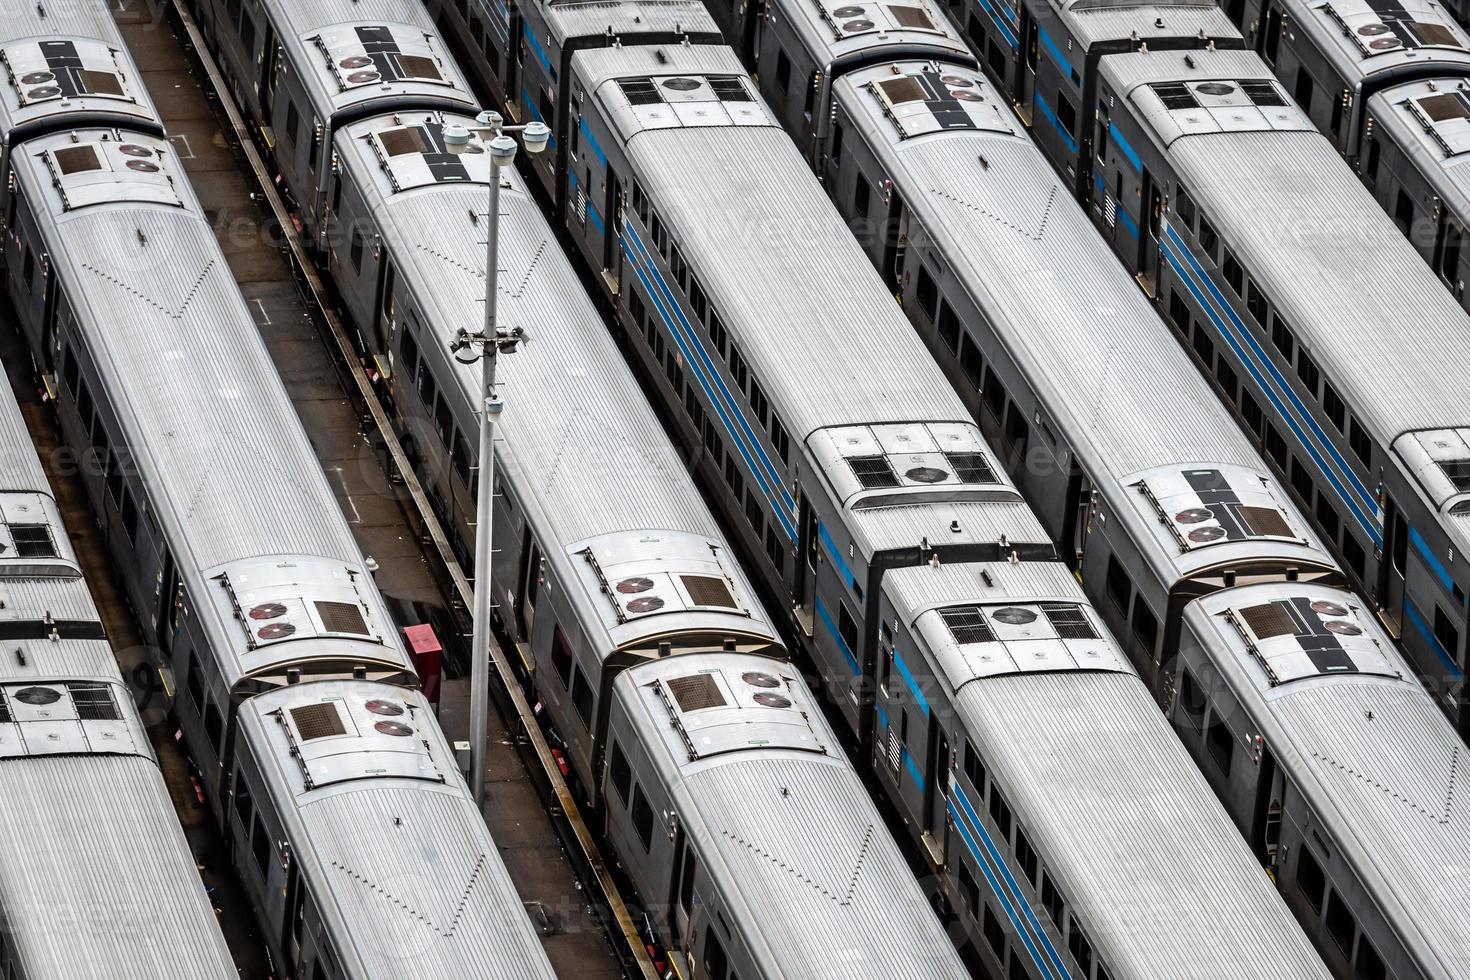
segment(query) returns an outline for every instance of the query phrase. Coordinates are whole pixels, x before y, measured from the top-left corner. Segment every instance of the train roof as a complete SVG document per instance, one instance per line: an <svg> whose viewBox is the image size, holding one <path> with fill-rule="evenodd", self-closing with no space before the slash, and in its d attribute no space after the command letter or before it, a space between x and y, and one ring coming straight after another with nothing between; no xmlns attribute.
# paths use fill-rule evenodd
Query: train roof
<svg viewBox="0 0 1470 980"><path fill-rule="evenodd" d="M106 4L87 3L14 3L0 4L0 68L5 74L0 86L0 133L11 146L40 127L76 127L78 120L137 126L162 133L157 111Z"/></svg>
<svg viewBox="0 0 1470 980"><path fill-rule="evenodd" d="M293 855L344 961L353 962L352 975L388 976L408 968L420 975L551 979L552 970L480 813L462 779L430 706L418 693L374 683L326 681L279 688L245 702L240 709L241 730L287 830Z"/></svg>
<svg viewBox="0 0 1470 980"><path fill-rule="evenodd" d="M1322 965L1150 696L1065 567L1058 563L1007 564L1003 562L897 569L885 577L885 590L898 616L929 652L970 737L1019 821L1111 975L1323 977ZM984 798L969 800L962 785L950 781L958 806L953 820L974 839L983 833ZM1145 926L1130 910L1154 909ZM1036 909L1033 922L1046 919L1045 909ZM1149 840L1147 855L1136 846L1138 840Z"/></svg>
<svg viewBox="0 0 1470 980"><path fill-rule="evenodd" d="M586 621L602 621L611 641L600 650L648 643L671 633L742 634L775 643L774 629L675 449L519 174L503 170L499 253L499 323L524 328L528 340L498 362L497 384L506 405L497 422L497 452L503 472L517 485L516 504L537 514L540 529L574 564L592 609ZM455 118L410 112L360 121L343 132L337 142L339 155L383 227L398 270L429 322L422 324L420 354L451 367L466 405L479 407L481 368L457 364L446 351L460 328L483 317L485 251L482 220L490 169L488 154L480 153L429 166L427 153L442 152L442 126Z"/></svg>
<svg viewBox="0 0 1470 980"><path fill-rule="evenodd" d="M940 255L965 257L942 263L968 292L1039 398L1046 417L1094 482L1132 502L1116 505L1138 540L1157 539L1150 557L1171 580L1256 551L1255 542L1269 537L1273 556L1286 546L1295 560L1327 566L1333 563L1261 463L1259 455L1137 286L1127 274L1012 114L1008 103L978 71L902 61L865 68L840 78L833 89ZM1175 514L1209 506L1217 496L1220 504L1244 507L1257 521L1185 526L1171 520Z"/></svg>
<svg viewBox="0 0 1470 980"><path fill-rule="evenodd" d="M1386 133L1386 141L1404 153L1421 172L1435 195L1442 200L1450 213L1465 221L1470 214L1470 83L1461 78L1439 78L1407 82L1384 89L1371 96L1368 102L1375 129Z"/></svg>
<svg viewBox="0 0 1470 980"><path fill-rule="evenodd" d="M1470 38L1439 0L1284 0L1283 5L1293 31L1306 32L1313 46L1355 90L1371 77L1376 85L1397 77L1421 77L1439 67L1470 68Z"/></svg>
<svg viewBox="0 0 1470 980"><path fill-rule="evenodd" d="M395 0L258 0L283 33L277 40L292 53L293 64L313 67L301 76L314 106L334 116L347 111L357 112L372 102L414 100L426 105L461 106L473 113L478 107L468 84L423 5Z"/></svg>
<svg viewBox="0 0 1470 980"><path fill-rule="evenodd" d="M1234 656L1212 658L1290 779L1293 790L1303 795L1338 845L1337 849L1398 934L1403 935L1424 976L1460 977L1470 972L1470 879L1464 857L1470 850L1470 811L1459 797L1458 775L1469 750L1375 620L1373 612L1348 593L1313 585L1280 583L1217 593L1199 600L1185 613L1195 633L1233 651Z"/></svg>
<svg viewBox="0 0 1470 980"><path fill-rule="evenodd" d="M81 977L105 974L127 980L233 978L237 975L163 781L151 760L138 757L102 759L57 755L43 759L0 761L0 792L7 804L0 808L0 905L9 962L27 977Z"/></svg>
<svg viewBox="0 0 1470 980"><path fill-rule="evenodd" d="M826 64L834 65L859 61L869 52L880 49L892 56L936 58L953 64L974 64L974 56L943 10L930 0L905 0L901 3L867 0L857 3L846 0L794 0L781 8L810 50L822 52Z"/></svg>
<svg viewBox="0 0 1470 980"><path fill-rule="evenodd" d="M573 62L613 122L640 186L693 271L785 428L822 464L830 488L851 514L848 524L864 554L936 543L1048 540L960 402L784 132L776 124L732 51L725 47L674 45L578 51ZM684 105L632 103L618 80L687 78L698 83L685 94L709 91L708 79L728 79L735 96L713 96ZM849 468L848 457L880 455L904 465L916 452L945 477L936 485L904 480L876 491ZM977 461L972 481L940 457L955 452ZM796 512L784 489L776 507L793 538ZM634 256L650 249L630 233Z"/></svg>
<svg viewBox="0 0 1470 980"><path fill-rule="evenodd" d="M1407 470L1421 472L1421 487L1466 542L1470 499L1439 472L1438 461L1470 457L1460 433L1470 428L1470 408L1458 379L1470 374L1470 319L1339 157L1331 143L1275 88L1274 104L1258 106L1236 92L1218 95L1199 92L1200 82L1269 81L1265 65L1248 53L1195 51L1188 60L1179 52L1117 55L1103 59L1101 72L1165 149L1171 165L1253 279L1290 324L1297 339L1380 445L1392 446ZM1167 109L1153 84L1186 81L1198 107ZM1371 493L1359 487L1360 506L1372 513Z"/></svg>
<svg viewBox="0 0 1470 980"><path fill-rule="evenodd" d="M1207 38L1238 46L1241 42L1238 29L1221 7L1212 0L1166 0L1140 3L1133 0L1053 0L1052 5L1058 9L1058 16L1086 52L1096 45L1128 39L1146 44L1156 39ZM1067 60L1058 58L1063 65Z"/></svg>
<svg viewBox="0 0 1470 980"><path fill-rule="evenodd" d="M725 923L740 931L756 962L779 962L790 976L852 980L859 978L960 978L968 976L921 888L807 687L789 666L750 656L691 655L648 663L620 673L614 686L638 738L668 786L679 825L698 843L700 860L724 898Z"/></svg>
<svg viewBox="0 0 1470 980"><path fill-rule="evenodd" d="M720 43L720 31L708 9L698 0L619 0L615 3L589 2L585 0L552 0L538 5L537 11L545 17L554 49L563 50L571 39L598 36L632 37L641 34L679 36L709 43Z"/></svg>
<svg viewBox="0 0 1470 980"><path fill-rule="evenodd" d="M159 505L169 509L170 549L183 574L207 576L222 630L235 631L235 657L219 667L229 685L241 675L270 673L293 663L331 656L406 670L409 662L380 598L366 578L362 557L222 253L166 141L139 134L83 130L40 138L12 157L48 247L49 274L60 276L104 387L121 416L127 452ZM260 603L286 603L279 616L247 616ZM264 619L286 619L262 633ZM257 586L271 594L253 603ZM322 646L329 633L342 642Z"/></svg>

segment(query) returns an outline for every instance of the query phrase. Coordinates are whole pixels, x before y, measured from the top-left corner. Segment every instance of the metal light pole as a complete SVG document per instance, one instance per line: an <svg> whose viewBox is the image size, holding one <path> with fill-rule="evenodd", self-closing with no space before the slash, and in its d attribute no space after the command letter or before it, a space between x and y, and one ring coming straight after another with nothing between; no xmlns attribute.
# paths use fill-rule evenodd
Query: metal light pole
<svg viewBox="0 0 1470 980"><path fill-rule="evenodd" d="M488 151L490 156L486 254L486 285L483 327L475 334L461 327L450 348L457 361L468 364L480 361L482 368L482 406L479 436L471 678L471 788L476 804L483 807L486 764L486 730L488 725L490 669L489 663L492 557L493 491L494 472L493 441L495 421L503 407L495 389L496 361L500 351L512 352L523 337L522 327L500 327L497 322L500 171L513 163L518 143L508 133L520 133L528 152L539 153L548 145L550 130L538 121L522 126L504 126L500 114L487 111L476 116L482 132L492 134L481 147L473 147L470 128L455 123L444 127L443 136L447 149L455 155Z"/></svg>

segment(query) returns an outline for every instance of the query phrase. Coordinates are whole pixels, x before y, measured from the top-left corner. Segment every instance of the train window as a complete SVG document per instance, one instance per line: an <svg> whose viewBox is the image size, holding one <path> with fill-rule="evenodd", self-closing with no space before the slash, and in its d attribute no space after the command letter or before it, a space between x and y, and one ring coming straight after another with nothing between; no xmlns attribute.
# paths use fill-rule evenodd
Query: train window
<svg viewBox="0 0 1470 980"><path fill-rule="evenodd" d="M856 654L859 649L859 632L857 624L852 614L849 610L845 602L839 602L839 635L849 652Z"/></svg>
<svg viewBox="0 0 1470 980"><path fill-rule="evenodd" d="M1336 890L1329 890L1328 895L1325 921L1327 932L1345 956L1351 957L1355 930L1355 924L1351 911Z"/></svg>
<svg viewBox="0 0 1470 980"><path fill-rule="evenodd" d="M1106 589L1108 595L1120 611L1127 612L1131 598L1132 586L1126 572L1115 554L1111 554L1109 558L1106 576Z"/></svg>
<svg viewBox="0 0 1470 980"><path fill-rule="evenodd" d="M121 516L123 527L128 540L133 543L137 544L138 514L135 502L131 493L124 489L122 497Z"/></svg>
<svg viewBox="0 0 1470 980"><path fill-rule="evenodd" d="M983 382L984 364L978 348L969 335L965 334L961 339L960 361L962 370L970 384L978 390ZM943 320L945 310L941 312L941 325Z"/></svg>
<svg viewBox="0 0 1470 980"><path fill-rule="evenodd" d="M1008 406L1005 427L1006 438L1014 449L1019 450L1023 447L1029 433L1029 424L1024 412L1017 403L1011 402Z"/></svg>
<svg viewBox="0 0 1470 980"><path fill-rule="evenodd" d="M739 389L745 390L749 374L746 363L737 346L731 344L729 363L732 377Z"/></svg>
<svg viewBox="0 0 1470 980"><path fill-rule="evenodd" d="M32 292L33 286L32 282L34 275L34 255L28 246L23 246L24 250L22 268L21 279L27 290Z"/></svg>
<svg viewBox="0 0 1470 980"><path fill-rule="evenodd" d="M1224 252L1224 257L1222 267L1225 280L1238 296L1244 296L1244 273L1242 267L1227 247Z"/></svg>
<svg viewBox="0 0 1470 980"><path fill-rule="evenodd" d="M1252 279L1247 279L1247 310L1260 326L1264 329L1269 322L1270 307L1263 291Z"/></svg>
<svg viewBox="0 0 1470 980"><path fill-rule="evenodd" d="M712 460L719 460L723 454L723 444L718 432L718 423L714 418L707 415L704 418L704 445L709 452Z"/></svg>
<svg viewBox="0 0 1470 980"><path fill-rule="evenodd" d="M1083 932L1075 916L1069 916L1069 928L1068 945L1074 959L1077 963L1081 973L1085 977L1090 973L1093 957L1091 944Z"/></svg>
<svg viewBox="0 0 1470 980"><path fill-rule="evenodd" d="M1239 395L1241 414L1248 430L1254 439L1259 439L1263 417L1262 411L1258 403L1246 387L1242 385Z"/></svg>
<svg viewBox="0 0 1470 980"><path fill-rule="evenodd" d="M1190 321L1188 305L1182 294L1177 291L1171 291L1169 305L1169 318L1172 324L1179 333L1187 335Z"/></svg>
<svg viewBox="0 0 1470 980"><path fill-rule="evenodd" d="M1219 711L1214 711L1211 715L1206 734L1207 747L1210 756L1222 773L1228 776L1230 772L1234 748L1233 738L1226 724L1220 720Z"/></svg>
<svg viewBox="0 0 1470 980"><path fill-rule="evenodd" d="M1003 959L1006 941L1005 933L1001 924L988 904L984 907L983 918L983 930L986 941L998 959Z"/></svg>
<svg viewBox="0 0 1470 980"><path fill-rule="evenodd" d="M453 423L450 408L442 397L437 399L434 408L434 420L436 432L447 451L451 443L451 437L453 429Z"/></svg>
<svg viewBox="0 0 1470 980"><path fill-rule="evenodd" d="M1358 944L1355 973L1358 980L1386 980L1387 976L1386 967L1381 958L1366 936L1360 936Z"/></svg>
<svg viewBox="0 0 1470 980"><path fill-rule="evenodd" d="M592 686L587 681L587 674L583 673L581 667L572 667L572 707L576 709L576 717L582 718L582 723L591 730L592 724Z"/></svg>
<svg viewBox="0 0 1470 980"><path fill-rule="evenodd" d="M637 325L641 326L645 322L646 312L646 307L640 295L636 289L629 289L629 312L631 317Z"/></svg>
<svg viewBox="0 0 1470 980"><path fill-rule="evenodd" d="M767 555L777 570L778 574L784 575L784 564L787 553L787 548L783 543L780 535L774 525L767 525L764 534L764 542Z"/></svg>
<svg viewBox="0 0 1470 980"><path fill-rule="evenodd" d="M1395 198L1394 220L1404 234L1408 234L1412 227L1414 216L1414 208L1412 200L1403 189L1399 189Z"/></svg>
<svg viewBox="0 0 1470 980"><path fill-rule="evenodd" d="M672 387L676 393L682 392L684 380L682 368L679 361L679 354L676 349L670 348L664 361L665 373Z"/></svg>
<svg viewBox="0 0 1470 980"><path fill-rule="evenodd" d="M966 738L964 747L963 770L972 787L983 796L985 785L985 767L977 751L970 740Z"/></svg>
<svg viewBox="0 0 1470 980"><path fill-rule="evenodd" d="M206 734L218 757L222 755L224 746L223 741L224 729L222 715L217 705L211 701L206 706L204 718L204 725Z"/></svg>
<svg viewBox="0 0 1470 980"><path fill-rule="evenodd" d="M759 539L764 525L764 520L758 495L753 488L747 488L745 500L745 512L748 520L757 533Z"/></svg>
<svg viewBox="0 0 1470 980"><path fill-rule="evenodd" d="M1317 397L1320 384L1320 371L1306 348L1302 347L1298 350L1297 373L1307 390L1311 393L1313 397Z"/></svg>
<svg viewBox="0 0 1470 980"><path fill-rule="evenodd" d="M1456 285L1458 280L1458 269L1463 238L1465 233L1463 227L1453 218L1446 215L1441 218L1441 233L1440 252L1436 267L1442 278L1452 286Z"/></svg>
<svg viewBox="0 0 1470 980"><path fill-rule="evenodd" d="M186 683L185 688L190 702L197 712L204 700L204 696L200 665L197 657L190 654L186 659Z"/></svg>
<svg viewBox="0 0 1470 980"><path fill-rule="evenodd" d="M614 743L610 756L609 773L609 780L619 800L626 805L631 782L631 769L620 744Z"/></svg>
<svg viewBox="0 0 1470 980"><path fill-rule="evenodd" d="M84 431L92 429L94 407L90 393L85 381L79 380L76 405L79 418Z"/></svg>
<svg viewBox="0 0 1470 980"><path fill-rule="evenodd" d="M1053 879L1052 875L1049 870L1044 876L1041 885L1041 899L1051 918L1059 930L1064 926L1063 913L1065 902Z"/></svg>
<svg viewBox="0 0 1470 980"><path fill-rule="evenodd" d="M964 862L959 861L958 880L960 893L965 906L972 915L979 916L980 904L980 895L978 883L975 877Z"/></svg>
<svg viewBox="0 0 1470 980"><path fill-rule="evenodd" d="M1339 518L1327 494L1319 490L1316 495L1315 514L1319 523L1322 527L1324 536L1332 540L1336 540L1339 529Z"/></svg>
<svg viewBox="0 0 1470 980"><path fill-rule="evenodd" d="M750 383L749 396L753 413L763 429L768 427L769 402L763 390L755 379Z"/></svg>
<svg viewBox="0 0 1470 980"><path fill-rule="evenodd" d="M1202 324L1195 322L1192 326L1192 347L1205 367L1209 368L1213 363L1214 351L1214 343L1208 331Z"/></svg>
<svg viewBox="0 0 1470 980"><path fill-rule="evenodd" d="M722 359L726 357L727 332L717 313L712 310L709 320L710 335Z"/></svg>
<svg viewBox="0 0 1470 980"><path fill-rule="evenodd" d="M1156 618L1145 602L1140 598L1134 605L1131 622L1133 634L1145 650L1153 651L1157 637L1157 622Z"/></svg>
<svg viewBox="0 0 1470 980"><path fill-rule="evenodd" d="M727 454L725 458L724 473L728 484L732 490L734 496L737 501L743 498L743 477L733 454Z"/></svg>
<svg viewBox="0 0 1470 980"><path fill-rule="evenodd" d="M773 444L783 463L789 463L789 435L779 419L772 412L771 421L771 434Z"/></svg>
<svg viewBox="0 0 1470 980"><path fill-rule="evenodd" d="M1237 397L1237 375L1223 349L1216 358L1215 375L1228 401L1235 402Z"/></svg>
<svg viewBox="0 0 1470 980"><path fill-rule="evenodd" d="M930 321L935 321L937 317L936 308L939 302L938 289L933 277L926 266L921 264L918 270L916 278L916 299L920 310Z"/></svg>
<svg viewBox="0 0 1470 980"><path fill-rule="evenodd" d="M1005 390L994 371L987 367L981 389L982 396L986 406L997 422L1002 418L1005 401Z"/></svg>
<svg viewBox="0 0 1470 980"><path fill-rule="evenodd" d="M855 176L853 206L855 217L866 217L869 209L871 193L869 185L861 173Z"/></svg>
<svg viewBox="0 0 1470 980"><path fill-rule="evenodd" d="M1459 662L1459 644L1458 631L1451 620L1436 604L1434 619L1434 637L1452 661Z"/></svg>
<svg viewBox="0 0 1470 980"><path fill-rule="evenodd" d="M1341 432L1346 430L1346 409L1343 401L1331 383L1328 381L1323 384L1323 394L1322 399L1325 412L1335 427Z"/></svg>
<svg viewBox="0 0 1470 980"><path fill-rule="evenodd" d="M650 236L656 248L662 251L662 247L661 243L663 239L662 225L656 211L650 210L650 214L648 222Z"/></svg>
<svg viewBox="0 0 1470 980"><path fill-rule="evenodd" d="M1062 90L1057 91L1057 107L1056 112L1058 122L1067 135L1074 136L1076 125L1076 108Z"/></svg>
<svg viewBox="0 0 1470 980"><path fill-rule="evenodd" d="M365 246L365 238L360 228L354 223L351 228L350 259L355 271L360 274L362 270L362 263Z"/></svg>
<svg viewBox="0 0 1470 980"><path fill-rule="evenodd" d="M293 101L287 98L287 111L285 133L293 145L299 145L300 139L299 129L300 125L300 113Z"/></svg>
<svg viewBox="0 0 1470 980"><path fill-rule="evenodd" d="M1366 163L1364 167L1364 175L1368 180L1370 184L1376 184L1379 174L1379 166L1381 155L1381 147L1376 138L1370 138L1367 142L1367 148ZM1374 122L1370 119L1368 125L1371 131Z"/></svg>
<svg viewBox="0 0 1470 980"><path fill-rule="evenodd" d="M1018 946L1012 948L1008 976L1009 980L1030 980L1030 975L1027 970L1022 948Z"/></svg>
<svg viewBox="0 0 1470 980"><path fill-rule="evenodd" d="M969 19L965 26L966 33L973 46L980 48L987 40L984 24L979 13L980 7L971 8ZM1004 77L1003 72L1000 77Z"/></svg>
<svg viewBox="0 0 1470 980"><path fill-rule="evenodd" d="M778 50L778 56L775 77L776 86L779 92L784 93L789 89L791 71L791 63L784 50Z"/></svg>
<svg viewBox="0 0 1470 980"><path fill-rule="evenodd" d="M640 785L634 785L631 809L631 818L633 827L645 850L649 849L651 845L653 826L653 813Z"/></svg>
<svg viewBox="0 0 1470 980"><path fill-rule="evenodd" d="M1296 884L1298 889L1314 911L1321 913L1325 879L1325 874L1308 846L1304 843L1300 849L1295 876Z"/></svg>
<svg viewBox="0 0 1470 980"><path fill-rule="evenodd" d="M470 469L470 453L466 440L462 431L456 429L453 434L453 443L452 462L453 468L460 481L466 488L474 489L471 478Z"/></svg>
<svg viewBox="0 0 1470 980"><path fill-rule="evenodd" d="M255 37L256 29L252 18L248 11L242 9L239 30L242 47L246 53L253 58L255 53Z"/></svg>
<svg viewBox="0 0 1470 980"><path fill-rule="evenodd" d="M985 44L987 63L993 74L998 78L1004 79L1006 75L1008 58L997 43L992 38L986 38ZM979 25L979 19L977 15L971 23Z"/></svg>
<svg viewBox="0 0 1470 980"><path fill-rule="evenodd" d="M552 94L549 89L543 89L539 92L538 99L538 109L540 119L550 124L555 118L555 106Z"/></svg>
<svg viewBox="0 0 1470 980"><path fill-rule="evenodd" d="M1037 856L1023 830L1018 826L1016 831L1015 852L1017 862L1026 878L1033 883L1036 883L1039 864Z"/></svg>
<svg viewBox="0 0 1470 980"><path fill-rule="evenodd" d="M1176 707L1196 733L1202 733L1207 704L1205 694L1187 668L1181 668L1179 675L1179 689Z"/></svg>
<svg viewBox="0 0 1470 980"><path fill-rule="evenodd" d="M989 812L1002 838L1009 841L1012 822L1011 810L999 791L999 787L992 784L989 806Z"/></svg>
<svg viewBox="0 0 1470 980"><path fill-rule="evenodd" d="M558 625L554 629L551 657L554 670L556 674L561 680L563 688L570 688L573 664L573 653L569 642L562 628Z"/></svg>
<svg viewBox="0 0 1470 980"><path fill-rule="evenodd" d="M1351 532L1344 530L1341 546L1343 561L1354 575L1361 581L1364 574L1365 551Z"/></svg>
<svg viewBox="0 0 1470 980"><path fill-rule="evenodd" d="M714 930L712 925L706 928L706 946L704 956L704 964L707 976L714 980L726 980L728 969L728 957Z"/></svg>
<svg viewBox="0 0 1470 980"><path fill-rule="evenodd" d="M960 354L960 317L955 316L953 307L942 299L939 303L939 316L937 321L939 330L939 339L952 354Z"/></svg>
<svg viewBox="0 0 1470 980"><path fill-rule="evenodd" d="M1179 224L1193 232L1196 212L1195 206L1184 184L1178 183L1176 187L1176 191L1173 210Z"/></svg>
<svg viewBox="0 0 1470 980"><path fill-rule="evenodd" d="M1314 90L1313 80L1304 66L1298 69L1294 90L1294 98L1304 113L1310 114Z"/></svg>
<svg viewBox="0 0 1470 980"><path fill-rule="evenodd" d="M233 800L233 808L242 830L249 828L252 809L252 801L248 785L242 773L238 769L234 777Z"/></svg>
<svg viewBox="0 0 1470 980"><path fill-rule="evenodd" d="M631 197L634 210L641 222L646 225L647 217L647 201L641 186L635 179L632 183Z"/></svg>
<svg viewBox="0 0 1470 980"><path fill-rule="evenodd" d="M408 380L414 379L417 374L419 358L418 346L409 327L405 323L400 340L400 374Z"/></svg>
<svg viewBox="0 0 1470 980"><path fill-rule="evenodd" d="M680 290L687 292L688 286L688 266L681 252L676 244L670 243L669 260L671 269L675 280L679 286Z"/></svg>
<svg viewBox="0 0 1470 980"><path fill-rule="evenodd" d="M686 412L697 431L704 431L705 413L698 399L698 392L696 384L689 384L684 389L684 404Z"/></svg>
<svg viewBox="0 0 1470 980"><path fill-rule="evenodd" d="M1216 254L1216 249L1219 241L1217 233L1202 211L1199 222L1199 239L1200 245L1204 252L1213 260Z"/></svg>
<svg viewBox="0 0 1470 980"><path fill-rule="evenodd" d="M704 322L708 313L708 300L697 280L691 278L689 290L691 310L700 322Z"/></svg>
<svg viewBox="0 0 1470 980"><path fill-rule="evenodd" d="M1266 423L1266 431L1264 440L1265 448L1272 459L1283 469L1288 465L1288 451L1286 443L1273 423L1269 419Z"/></svg>
<svg viewBox="0 0 1470 980"><path fill-rule="evenodd" d="M79 369L72 349L69 345L63 353L63 379L66 390L75 396L79 379Z"/></svg>
<svg viewBox="0 0 1470 980"><path fill-rule="evenodd" d="M115 455L109 449L106 459L106 474L105 478L108 494L115 507L120 508L122 499L124 484L123 467L119 464Z"/></svg>
<svg viewBox="0 0 1470 980"><path fill-rule="evenodd" d="M829 156L831 166L835 168L840 164L843 146L843 129L841 125L835 122L833 124Z"/></svg>
<svg viewBox="0 0 1470 980"><path fill-rule="evenodd" d="M257 811L253 819L250 837L251 850L255 865L263 880L269 878L269 867L272 848L271 841Z"/></svg>
<svg viewBox="0 0 1470 980"><path fill-rule="evenodd" d="M1308 504L1312 501L1313 484L1308 466L1298 457L1292 455L1290 467L1290 480L1293 487L1298 493L1304 503Z"/></svg>
<svg viewBox="0 0 1470 980"><path fill-rule="evenodd" d="M1362 462L1365 467L1372 470L1372 442L1362 425L1355 417L1351 417L1349 429L1349 445Z"/></svg>

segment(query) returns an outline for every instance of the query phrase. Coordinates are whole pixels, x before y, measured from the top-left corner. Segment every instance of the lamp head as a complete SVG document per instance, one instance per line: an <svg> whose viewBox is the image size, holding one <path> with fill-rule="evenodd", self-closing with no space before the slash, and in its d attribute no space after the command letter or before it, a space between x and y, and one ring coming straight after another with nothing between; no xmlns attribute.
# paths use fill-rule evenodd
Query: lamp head
<svg viewBox="0 0 1470 980"><path fill-rule="evenodd" d="M443 128L443 137L446 148L450 153L458 155L466 153L470 143L471 135L468 128L458 123L451 123Z"/></svg>
<svg viewBox="0 0 1470 980"><path fill-rule="evenodd" d="M539 121L534 121L527 124L522 134L522 140L529 154L538 154L545 150L548 145L551 133L547 125Z"/></svg>
<svg viewBox="0 0 1470 980"><path fill-rule="evenodd" d="M498 167L505 167L510 165L516 155L517 143L513 138L504 134L499 134L489 141L488 146L493 164Z"/></svg>
<svg viewBox="0 0 1470 980"><path fill-rule="evenodd" d="M500 113L490 110L483 110L477 114L476 119L477 123L482 127L498 131L503 124L503 118Z"/></svg>

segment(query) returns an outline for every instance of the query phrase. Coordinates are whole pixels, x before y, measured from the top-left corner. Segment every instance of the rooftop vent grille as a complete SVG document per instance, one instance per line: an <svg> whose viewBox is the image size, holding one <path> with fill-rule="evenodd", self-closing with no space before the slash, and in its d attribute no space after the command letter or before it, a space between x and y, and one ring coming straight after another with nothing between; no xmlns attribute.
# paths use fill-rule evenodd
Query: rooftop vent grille
<svg viewBox="0 0 1470 980"><path fill-rule="evenodd" d="M0 691L0 723L11 723L13 719L8 701L3 691Z"/></svg>
<svg viewBox="0 0 1470 980"><path fill-rule="evenodd" d="M102 170L102 165L95 148L89 144L58 149L52 152L57 165L63 176L81 172Z"/></svg>
<svg viewBox="0 0 1470 980"><path fill-rule="evenodd" d="M1170 110L1200 108L1199 104L1195 97L1185 84L1181 82L1153 83L1153 88L1165 107Z"/></svg>
<svg viewBox="0 0 1470 980"><path fill-rule="evenodd" d="M16 524L9 527L18 557L25 558L57 558L57 551L49 528L42 524Z"/></svg>
<svg viewBox="0 0 1470 980"><path fill-rule="evenodd" d="M378 138L389 158L409 154L430 152L431 147L427 144L422 127L407 127L384 131L378 134Z"/></svg>
<svg viewBox="0 0 1470 980"><path fill-rule="evenodd" d="M369 631L360 609L356 604L331 601L317 601L315 605L322 622L324 630L328 632L368 635Z"/></svg>
<svg viewBox="0 0 1470 980"><path fill-rule="evenodd" d="M697 575L684 575L680 578L694 605L712 607L735 608L736 604L733 596L725 581L717 577Z"/></svg>
<svg viewBox="0 0 1470 980"><path fill-rule="evenodd" d="M710 77L705 80L720 101L731 102L748 102L753 101L749 93L739 78L734 76L725 77Z"/></svg>
<svg viewBox="0 0 1470 980"><path fill-rule="evenodd" d="M900 487L900 482L885 456L859 456L849 458L848 462L854 474L864 489L882 489Z"/></svg>
<svg viewBox="0 0 1470 980"><path fill-rule="evenodd" d="M900 26L905 28L931 30L935 29L934 22L926 10L920 7L904 5L888 5L888 9L891 15Z"/></svg>
<svg viewBox="0 0 1470 980"><path fill-rule="evenodd" d="M1097 639L1098 635L1089 622L1081 607L1073 604L1043 604L1041 608L1061 639Z"/></svg>
<svg viewBox="0 0 1470 980"><path fill-rule="evenodd" d="M1470 460L1458 460L1454 461L1443 461L1439 463L1441 470L1454 486L1457 493L1470 493Z"/></svg>
<svg viewBox="0 0 1470 980"><path fill-rule="evenodd" d="M727 702L711 674L697 674L688 676L670 679L666 683L682 711L689 712L724 706Z"/></svg>
<svg viewBox="0 0 1470 980"><path fill-rule="evenodd" d="M325 702L291 709L291 715L303 741L307 741L346 734L346 730L335 702Z"/></svg>
<svg viewBox="0 0 1470 980"><path fill-rule="evenodd" d="M1260 536L1291 537L1293 532L1280 511L1272 508L1249 506L1242 506L1238 509L1240 515L1253 535Z"/></svg>
<svg viewBox="0 0 1470 980"><path fill-rule="evenodd" d="M1269 81L1241 81L1240 85L1243 93L1253 104L1259 107L1282 107L1288 104L1284 97L1273 83Z"/></svg>
<svg viewBox="0 0 1470 980"><path fill-rule="evenodd" d="M979 453L947 453L946 458L954 469L956 477L964 484L992 484L998 482L994 472L985 456Z"/></svg>
<svg viewBox="0 0 1470 980"><path fill-rule="evenodd" d="M1270 602L1243 608L1239 611L1250 629L1259 639L1264 640L1280 636L1295 635L1297 631L1295 623L1285 607L1278 603Z"/></svg>
<svg viewBox="0 0 1470 980"><path fill-rule="evenodd" d="M619 85L630 104L635 105L659 104L663 101L652 80L648 78L640 79L625 79L619 80Z"/></svg>
<svg viewBox="0 0 1470 980"><path fill-rule="evenodd" d="M939 610L941 617L950 631L955 642L960 645L993 642L995 635L979 607L972 606Z"/></svg>
<svg viewBox="0 0 1470 980"><path fill-rule="evenodd" d="M111 687L107 684L83 682L69 682L68 686L79 718L83 720L112 721L120 720L121 716Z"/></svg>

